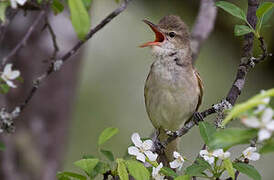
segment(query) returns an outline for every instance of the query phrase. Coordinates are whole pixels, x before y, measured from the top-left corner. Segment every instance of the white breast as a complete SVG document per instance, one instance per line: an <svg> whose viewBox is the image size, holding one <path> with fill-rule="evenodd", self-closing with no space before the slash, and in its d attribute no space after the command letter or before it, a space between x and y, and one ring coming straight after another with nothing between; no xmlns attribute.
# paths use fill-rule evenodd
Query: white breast
<svg viewBox="0 0 274 180"><path fill-rule="evenodd" d="M190 118L194 112L196 108L198 103L199 93L198 83L195 75L192 69L193 68L178 66L174 60L174 58L168 57L172 59L160 59L155 61L151 68L151 70L146 82L145 89L145 94L146 108L151 121L155 128L162 128L170 130L176 130L180 128L186 120Z"/></svg>

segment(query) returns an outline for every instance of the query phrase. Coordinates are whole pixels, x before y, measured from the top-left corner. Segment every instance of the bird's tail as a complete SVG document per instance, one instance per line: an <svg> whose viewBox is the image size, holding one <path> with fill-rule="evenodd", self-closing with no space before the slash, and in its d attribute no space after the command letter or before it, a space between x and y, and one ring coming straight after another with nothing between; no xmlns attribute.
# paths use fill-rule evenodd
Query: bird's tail
<svg viewBox="0 0 274 180"><path fill-rule="evenodd" d="M179 143L179 138L176 138L176 139L169 143L166 147L164 152L166 153L164 154L159 156L158 161L162 162L164 165L168 166L170 162L174 160L173 156L173 152L176 151L178 151ZM159 132L160 130L158 137L158 138L161 142L165 141L168 137L168 136L164 130L160 129Z"/></svg>

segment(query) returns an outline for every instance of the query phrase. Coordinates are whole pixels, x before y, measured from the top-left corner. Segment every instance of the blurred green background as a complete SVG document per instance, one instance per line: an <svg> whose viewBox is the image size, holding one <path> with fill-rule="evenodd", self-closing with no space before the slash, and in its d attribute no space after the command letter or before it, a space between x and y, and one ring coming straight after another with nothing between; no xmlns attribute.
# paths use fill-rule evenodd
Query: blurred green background
<svg viewBox="0 0 274 180"><path fill-rule="evenodd" d="M79 159L85 154L92 154L97 155L96 142L99 134L105 127L117 127L121 131L110 142L105 145L106 149L112 149L116 157L123 156L130 142L130 137L133 132L138 132L143 137L147 137L154 131L145 111L143 92L144 82L149 71L152 60L149 48L145 49L138 48L138 45L154 38L153 32L140 20L147 19L157 23L162 16L169 14L179 15L191 28L194 23L199 7L199 1L177 0L134 0L126 10L92 38L85 47L84 63L82 65L81 75L73 120L71 124L69 141L67 147L64 170L75 170L73 162ZM204 45L197 61L196 66L200 73L205 85L205 93L201 111L225 97L234 79L241 52L242 38L233 36L234 25L241 22L219 9L215 30ZM274 61L270 58L265 62L258 65L248 75L244 90L238 102L245 100L261 90L274 87ZM199 135L197 126L181 139L181 150L182 154L192 160L198 153L203 143ZM117 6L114 0L94 0L91 9L92 24L95 25ZM258 162L253 163L263 175L263 179L273 179L273 165L274 155L265 155ZM274 39L272 26L262 30L270 51L273 52ZM230 1L246 9L246 1L236 1ZM236 156L247 146L243 146L232 150ZM231 126L240 126L237 121ZM212 121L214 117L209 117L207 121ZM240 179L248 179L242 174ZM259 53L259 49L255 48L256 53ZM273 26L273 16L270 22Z"/></svg>

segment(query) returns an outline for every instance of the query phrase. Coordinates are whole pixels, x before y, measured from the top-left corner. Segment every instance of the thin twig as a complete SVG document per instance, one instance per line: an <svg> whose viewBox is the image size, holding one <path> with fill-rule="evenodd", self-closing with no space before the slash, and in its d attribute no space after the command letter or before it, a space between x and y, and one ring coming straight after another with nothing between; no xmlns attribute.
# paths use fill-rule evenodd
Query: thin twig
<svg viewBox="0 0 274 180"><path fill-rule="evenodd" d="M194 64L198 56L201 47L203 43L209 36L213 29L215 25L215 21L217 13L217 11L214 0L200 0L200 7L198 15L196 19L195 24L192 30L191 37L191 38L192 60Z"/></svg>
<svg viewBox="0 0 274 180"><path fill-rule="evenodd" d="M47 15L45 18L45 27L48 29L51 36L52 41L54 49L51 59L54 59L52 60L56 59L56 56L59 50L59 47L57 42L56 35L50 23L49 22Z"/></svg>
<svg viewBox="0 0 274 180"><path fill-rule="evenodd" d="M105 18L95 27L89 31L84 40L79 40L74 47L61 57L52 62L49 66L46 72L45 72L37 78L34 80L32 88L24 102L20 105L21 112L24 108L25 108L38 89L40 84L51 74L54 72L59 70L64 63L65 62L71 57L76 54L85 42L92 38L95 33L96 33L112 20L118 15L125 10L128 4L131 0L125 0L121 5L120 7L119 7L111 13Z"/></svg>
<svg viewBox="0 0 274 180"><path fill-rule="evenodd" d="M3 68L6 63L23 47L25 46L32 33L35 29L36 27L39 23L41 19L45 16L46 13L43 9L39 14L36 19L29 28L23 38L15 47L6 57L4 57L1 63L1 68Z"/></svg>

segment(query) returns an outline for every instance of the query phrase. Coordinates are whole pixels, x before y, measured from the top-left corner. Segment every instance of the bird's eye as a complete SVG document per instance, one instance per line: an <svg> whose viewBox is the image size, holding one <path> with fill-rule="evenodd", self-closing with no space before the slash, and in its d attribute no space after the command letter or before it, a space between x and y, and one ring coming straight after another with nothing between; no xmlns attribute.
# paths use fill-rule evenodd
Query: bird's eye
<svg viewBox="0 0 274 180"><path fill-rule="evenodd" d="M175 32L169 32L169 34L168 34L171 38L175 37L176 33L175 35Z"/></svg>

